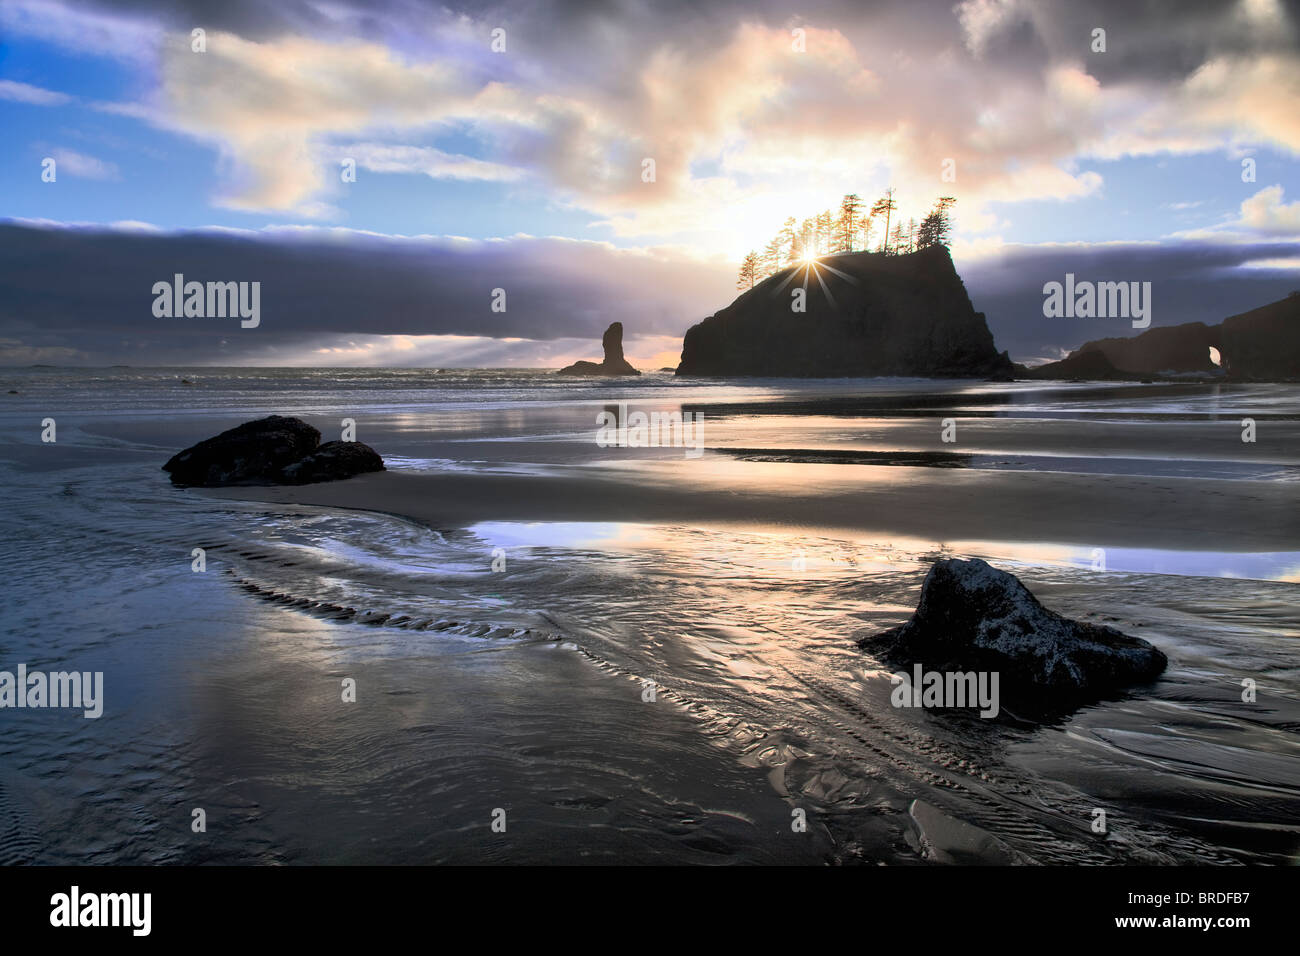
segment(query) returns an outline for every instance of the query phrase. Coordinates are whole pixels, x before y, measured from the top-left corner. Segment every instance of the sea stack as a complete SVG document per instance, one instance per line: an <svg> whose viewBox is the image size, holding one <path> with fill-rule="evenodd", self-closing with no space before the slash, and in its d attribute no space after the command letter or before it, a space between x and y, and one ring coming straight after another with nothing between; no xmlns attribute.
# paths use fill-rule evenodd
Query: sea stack
<svg viewBox="0 0 1300 956"><path fill-rule="evenodd" d="M1015 371L1007 354L997 352L983 313L976 312L945 248L937 246L903 256L863 252L824 256L812 263L788 267L754 286L722 310L687 330L677 375L722 376L835 377L889 376L974 377L1007 376Z"/></svg>
<svg viewBox="0 0 1300 956"><path fill-rule="evenodd" d="M606 330L602 338L604 358L600 364L587 361L580 361L560 370L559 375L614 376L641 375L640 371L631 366L625 359L622 346L623 327L621 322L613 322Z"/></svg>

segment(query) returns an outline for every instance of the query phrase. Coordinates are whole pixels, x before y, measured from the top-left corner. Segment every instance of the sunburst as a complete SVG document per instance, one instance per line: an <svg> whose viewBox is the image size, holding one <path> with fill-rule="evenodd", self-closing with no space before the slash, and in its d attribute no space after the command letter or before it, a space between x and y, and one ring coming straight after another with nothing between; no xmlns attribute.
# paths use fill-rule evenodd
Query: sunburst
<svg viewBox="0 0 1300 956"><path fill-rule="evenodd" d="M802 276L802 286L806 293L811 278L815 278L824 295L833 308L838 309L838 305L822 274L823 269L855 286L859 284L855 277L820 260L818 254L810 253L803 256L789 272L784 281L772 292L773 297L781 292L797 277Z"/></svg>

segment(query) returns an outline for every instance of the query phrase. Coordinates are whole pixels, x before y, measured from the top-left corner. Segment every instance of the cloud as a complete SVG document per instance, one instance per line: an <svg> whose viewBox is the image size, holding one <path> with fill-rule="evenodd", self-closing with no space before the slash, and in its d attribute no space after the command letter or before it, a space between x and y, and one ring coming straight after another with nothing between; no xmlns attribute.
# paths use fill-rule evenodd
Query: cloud
<svg viewBox="0 0 1300 956"><path fill-rule="evenodd" d="M93 356L78 349L69 347L47 347L31 346L18 339L0 337L0 364L9 365L52 364L79 364L93 361Z"/></svg>
<svg viewBox="0 0 1300 956"><path fill-rule="evenodd" d="M1300 200L1287 204L1283 204L1283 186L1274 185L1261 190L1241 204L1241 217L1235 224L1260 236L1285 236L1300 237Z"/></svg>
<svg viewBox="0 0 1300 956"><path fill-rule="evenodd" d="M89 155L65 148L55 148L49 153L56 162L56 170L58 174L64 174L79 178L104 181L120 179L120 174L116 165Z"/></svg>
<svg viewBox="0 0 1300 956"><path fill-rule="evenodd" d="M546 341L523 338L504 339L479 336L432 335L424 336L385 336L353 335L346 338L330 337L322 339L321 344L287 358L283 350L250 354L249 359L269 364L289 364L303 366L339 365L372 367L560 368L581 359L600 360L600 341L586 338L565 338ZM627 337L624 343L626 356L633 365L643 370L654 370L667 365L676 367L681 351L680 336Z"/></svg>
<svg viewBox="0 0 1300 956"><path fill-rule="evenodd" d="M337 219L338 159L348 155L375 175L419 173L436 179L507 184L513 194L587 212L593 222L654 247L644 258L606 246L524 237L475 244L439 237L389 238L326 229L248 235L207 232L152 236L119 263L137 283L169 275L175 260L202 272L227 270L284 284L255 347L246 335L226 336L240 355L271 346L282 357L357 335L373 357L385 336L410 336L413 349L453 350L458 335L501 360L563 340L586 341L615 318L644 335L672 336L731 298L731 264L694 258L680 249L721 251L730 261L768 239L786 216L809 217L854 190L869 202L887 184L896 185L902 215L919 217L940 193L958 196L956 256L1004 348L1039 356L1095 336L1097 329L1043 324L1039 288L1066 271L1120 279L1129 267L1160 281L1158 308L1211 321L1268 300L1293 254L1298 210L1277 185L1259 191L1228 222L1171 237L1166 255L1141 245L1025 248L1002 241L1011 228L995 204L1040 200L1078 202L1104 196L1105 181L1089 160L1274 150L1300 156L1300 56L1294 7L1271 0L1201 0L1178 8L1110 0L1077 3L1004 0L813 1L795 11L783 0L602 4L386 0L281 3L136 0L125 6L90 0L14 0L0 8L0 27L83 52L130 60L138 99L90 106L162 126L212 145L221 184L211 199L222 208L320 222ZM33 310L39 302L62 316L47 333L68 344L80 328L58 276L37 269L15 302L0 299L6 318L44 336ZM161 332L150 317L131 332L150 355L199 355L212 333L178 325ZM97 235L47 229L34 245L75 251L80 268L100 276L93 256L127 256ZM111 323L126 323L139 305L113 275L103 275ZM484 289L509 288L511 312L484 313ZM6 80L9 99L58 94ZM489 51L490 30L508 30L508 53ZM190 50L192 27L207 29L207 53ZM1107 30L1104 54L1089 48L1095 27ZM45 298L32 284L39 275L61 294ZM939 179L945 159L956 167L956 182ZM655 160L655 181L641 180L645 158ZM795 27L804 31L804 53L791 46ZM498 353L511 336L532 343Z"/></svg>
<svg viewBox="0 0 1300 956"><path fill-rule="evenodd" d="M1300 113L1294 106L1300 99L1300 58L1294 49L1285 54L1257 54L1237 58L1219 57L1204 63L1187 80L1179 92L1180 105L1188 110L1195 123L1205 128L1223 131L1240 140L1272 143L1294 154L1300 154Z"/></svg>
<svg viewBox="0 0 1300 956"><path fill-rule="evenodd" d="M156 52L164 32L160 24L143 9L125 10L91 4L65 3L54 0L6 0L0 7L0 27L7 33L29 37L78 53L107 57L124 61L147 62Z"/></svg>
<svg viewBox="0 0 1300 956"><path fill-rule="evenodd" d="M66 94L11 80L0 80L0 99L42 106L54 106L61 105L71 102L73 98Z"/></svg>
<svg viewBox="0 0 1300 956"><path fill-rule="evenodd" d="M452 62L408 63L387 47L361 42L329 44L298 36L261 44L227 33L209 32L205 53L193 53L188 42L168 42L163 59L160 117L173 128L216 145L223 157L229 188L218 200L222 206L249 211L291 210L311 202L325 185L325 169L316 149L324 137L359 133L378 126L420 127L465 111L473 90Z"/></svg>
<svg viewBox="0 0 1300 956"><path fill-rule="evenodd" d="M1300 154L1300 63L1293 12L1274 0L1210 1L1182 6L1177 16L1122 0L1043 4L1019 0L929 0L875 4L818 0L794 15L784 2L694 4L672 0L615 7L565 2L419 5L405 0L211 4L134 0L126 12L95 0L15 0L6 21L19 32L92 48L117 23L157 61L157 87L138 104L101 104L210 143L218 153L222 187L213 201L227 209L320 218L335 182L329 162L348 141L367 148L371 172L419 172L438 178L514 183L540 198L585 211L620 235L724 250L733 257L776 229L786 215L809 216L850 191L873 192L893 183L905 210L920 215L940 192L954 194L968 222L987 224L989 203L1041 199L1073 201L1097 195L1105 184L1081 160L1270 146ZM453 155L433 145L450 128L483 146L472 156ZM207 53L191 52L188 31L197 24L208 30ZM508 53L489 52L490 30L507 28ZM1091 51L1092 29L1107 30L1106 52ZM937 176L944 160L955 162L956 183ZM646 157L657 165L653 184L640 178ZM805 30L805 53L792 48L793 28Z"/></svg>
<svg viewBox="0 0 1300 956"><path fill-rule="evenodd" d="M983 55L992 38L1030 20L1030 8L1021 0L966 0L954 8L960 22L968 50L977 57Z"/></svg>
<svg viewBox="0 0 1300 956"><path fill-rule="evenodd" d="M1265 258L1244 262L1242 268L1267 270L1274 272L1295 271L1300 273L1300 256L1286 258Z"/></svg>
<svg viewBox="0 0 1300 956"><path fill-rule="evenodd" d="M377 173L419 173L434 179L469 181L514 182L525 176L525 170L461 155L450 154L436 148L369 143L355 143L336 148L336 161L351 158L361 167Z"/></svg>
<svg viewBox="0 0 1300 956"><path fill-rule="evenodd" d="M1212 226L1177 232L1173 237L1186 240L1215 240L1227 243L1249 243L1272 238L1300 238L1300 200L1288 204L1283 202L1284 190L1282 185L1276 184L1259 190L1241 203L1238 216Z"/></svg>

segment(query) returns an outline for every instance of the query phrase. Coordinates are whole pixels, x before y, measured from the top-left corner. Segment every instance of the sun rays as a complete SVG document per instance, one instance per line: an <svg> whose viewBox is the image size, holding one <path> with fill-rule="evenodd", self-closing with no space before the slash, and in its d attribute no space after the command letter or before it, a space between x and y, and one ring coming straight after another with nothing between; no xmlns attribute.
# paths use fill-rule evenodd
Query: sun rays
<svg viewBox="0 0 1300 956"><path fill-rule="evenodd" d="M797 276L802 278L801 286L806 296L811 278L815 278L827 300L833 308L839 310L834 296L823 275L823 270L853 285L860 284L855 277L831 265L815 253L803 257L800 263L790 268L788 274L772 293L773 297L783 292Z"/></svg>

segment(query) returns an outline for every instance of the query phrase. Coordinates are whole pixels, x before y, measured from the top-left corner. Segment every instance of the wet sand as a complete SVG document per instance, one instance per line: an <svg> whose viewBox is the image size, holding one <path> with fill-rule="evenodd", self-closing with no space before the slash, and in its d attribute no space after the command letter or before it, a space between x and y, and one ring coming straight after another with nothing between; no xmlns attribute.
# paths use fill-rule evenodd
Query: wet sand
<svg viewBox="0 0 1300 956"><path fill-rule="evenodd" d="M1300 486L1291 483L902 467L753 463L708 459L698 463L641 462L636 469L573 466L538 469L536 473L388 472L302 487L211 489L202 493L226 498L356 509L401 515L436 529L459 528L490 520L537 521L609 521L890 533L938 541L962 539L1045 541L1104 547L1142 547L1178 550L1277 551L1294 549L1300 540Z"/></svg>
<svg viewBox="0 0 1300 956"><path fill-rule="evenodd" d="M1297 858L1296 615L1300 418L1292 389L993 389L981 383L639 384L636 393L593 387L553 394L553 377L477 375L438 395L419 377L377 371L353 378L376 387L340 391L337 372L237 372L191 390L156 372L102 389L34 373L5 422L12 609L4 638L13 659L103 669L109 704L99 722L24 711L0 757L0 860L40 862L660 862L1289 863ZM1147 638L1171 659L1161 680L1036 729L894 709L888 673L853 638L908 619L929 565L939 555L982 557L1015 572L1048 608ZM299 414L332 440L345 416L390 463L390 472L308 487L175 489L159 466L178 449L267 412ZM648 409L706 411L705 452L599 447L595 414L616 397ZM189 807L207 806L214 837L197 841L189 829ZM59 417L59 444L41 445L32 424L48 413ZM1114 810L1104 840L1090 829L1097 806ZM509 836L487 826L495 807L509 809ZM1258 443L1240 441L1242 417L1260 422ZM341 678L357 679L358 704L340 701ZM1241 700L1244 677L1259 684L1258 704ZM808 811L808 833L791 832L794 809ZM958 420L957 442L940 441L941 422ZM207 573L191 568L192 548L207 549Z"/></svg>

